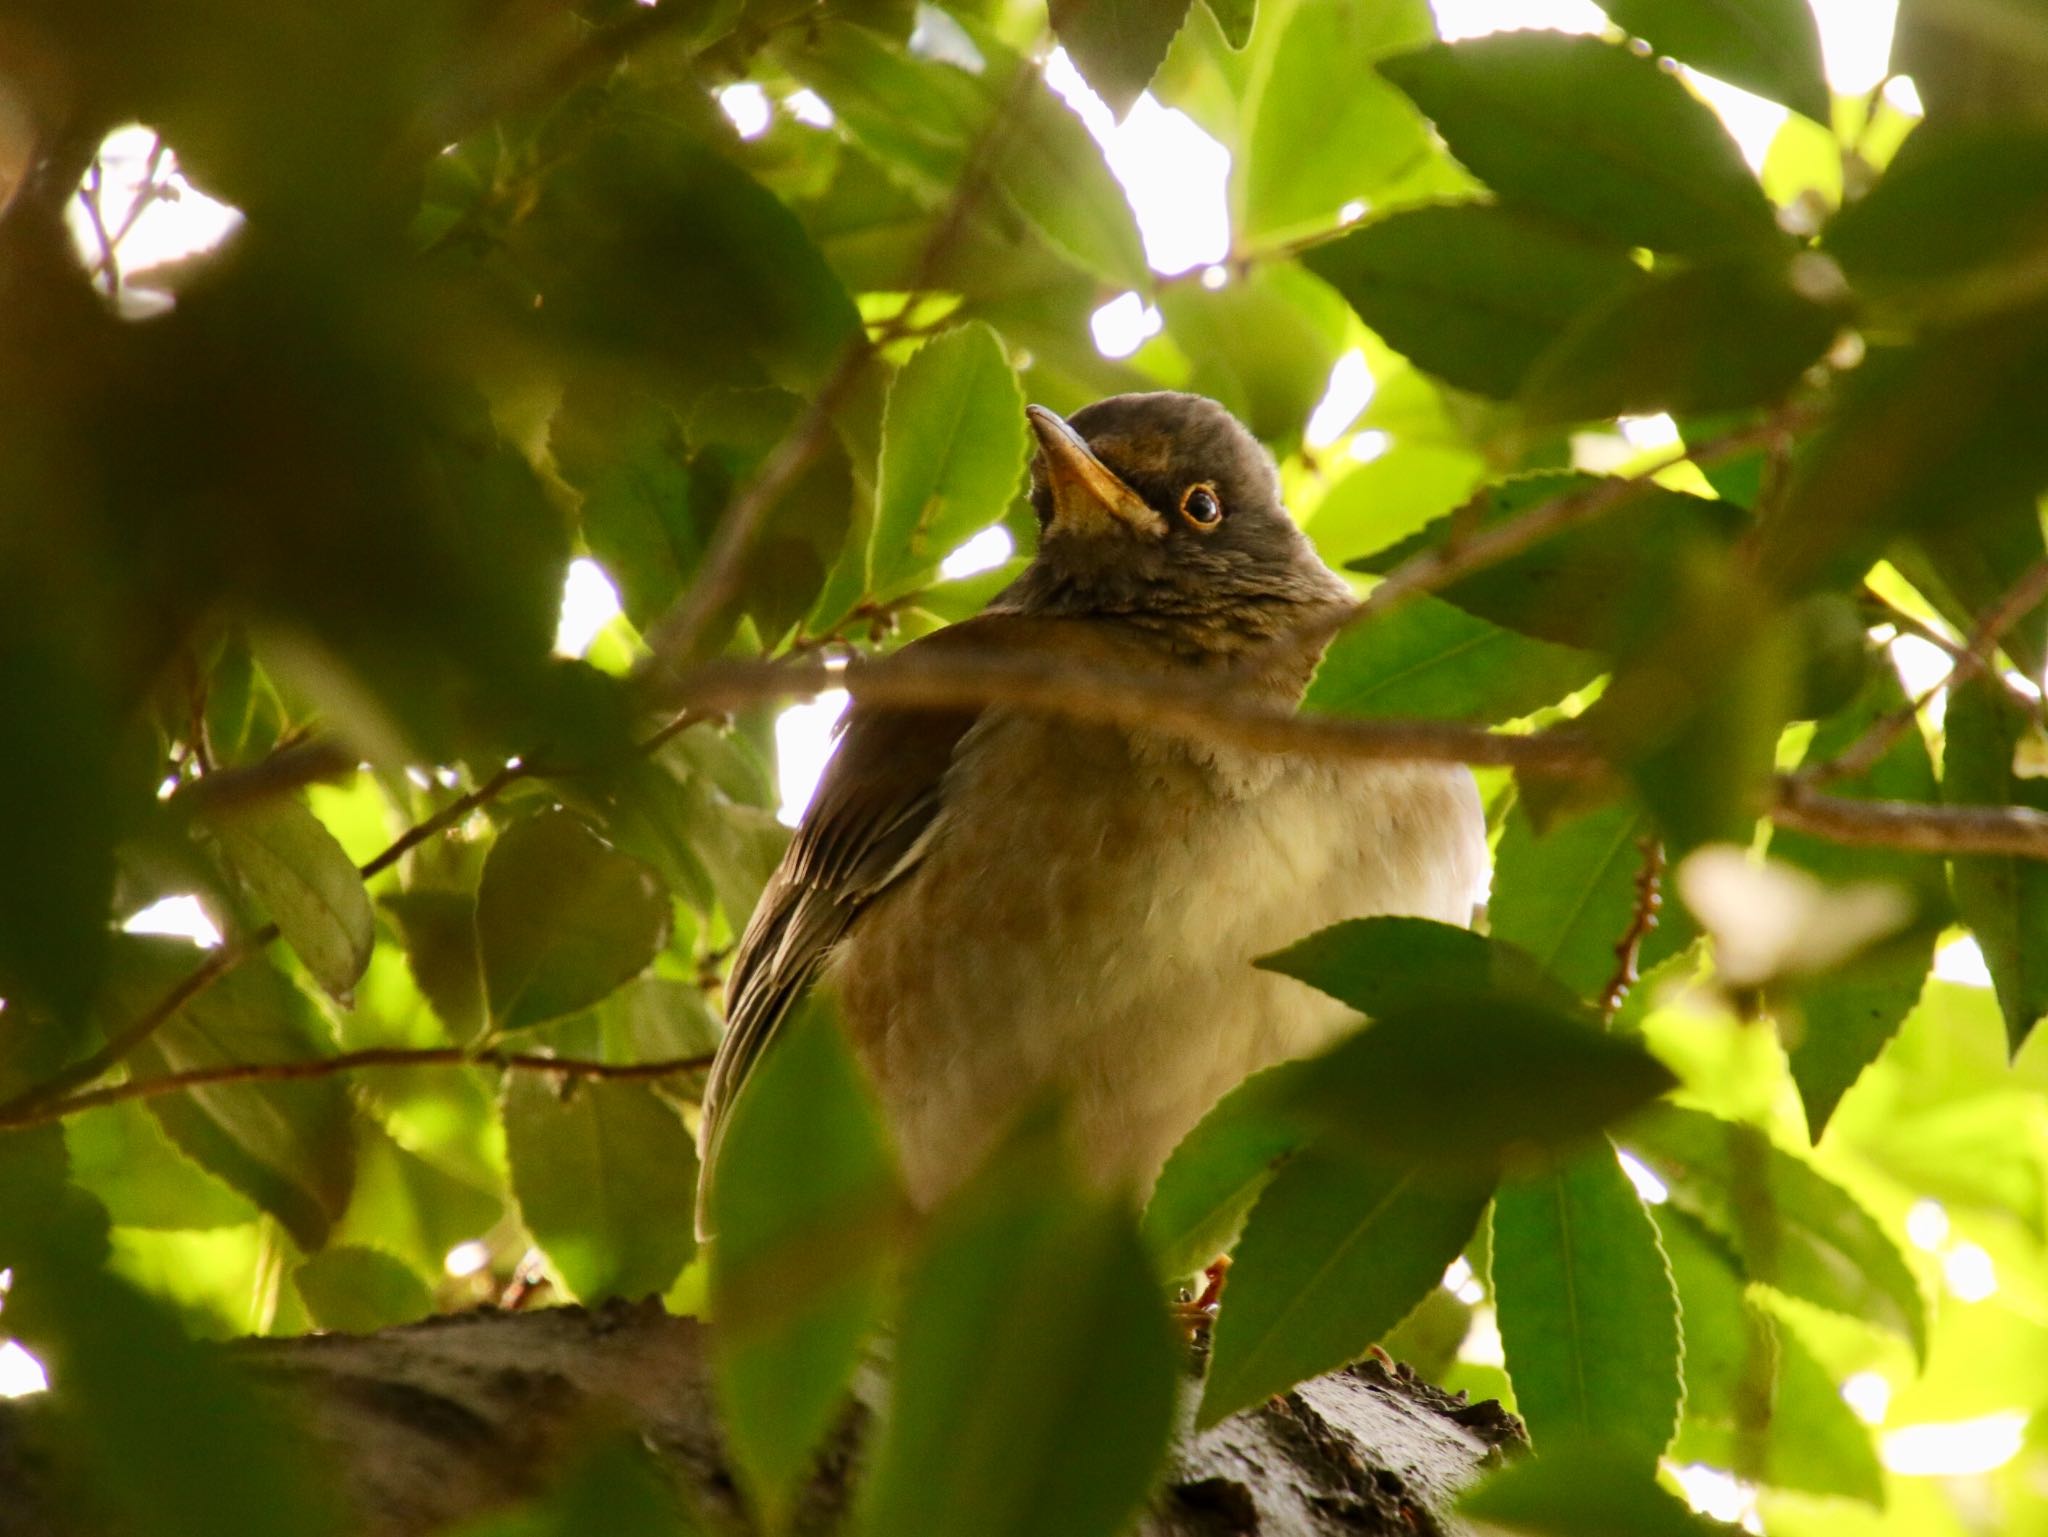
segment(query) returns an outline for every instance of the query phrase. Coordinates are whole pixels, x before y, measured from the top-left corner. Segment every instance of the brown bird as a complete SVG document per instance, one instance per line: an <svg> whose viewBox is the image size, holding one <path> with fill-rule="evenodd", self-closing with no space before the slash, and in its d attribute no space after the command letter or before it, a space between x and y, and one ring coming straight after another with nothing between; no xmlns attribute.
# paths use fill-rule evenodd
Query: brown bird
<svg viewBox="0 0 2048 1537"><path fill-rule="evenodd" d="M827 984L892 1122L912 1199L927 1208L969 1173L1019 1109L1053 1086L1064 1091L1083 1167L1100 1183L1144 1195L1174 1145L1219 1097L1254 1070L1323 1047L1352 1017L1329 998L1251 961L1340 919L1383 913L1467 923L1488 879L1484 821L1466 769L1281 755L995 705L977 710L913 711L855 706L810 808L747 926L728 981L728 1030L706 1086L700 1224L730 1106L793 1005L813 983ZM1038 443L1030 485L1041 531L1035 560L981 615L916 641L903 652L1054 656L1078 666L1157 678L1230 676L1255 699L1297 704L1349 592L1287 515L1273 458L1225 408L1198 396L1160 392L1107 398L1064 420L1040 406L1027 409Z"/></svg>

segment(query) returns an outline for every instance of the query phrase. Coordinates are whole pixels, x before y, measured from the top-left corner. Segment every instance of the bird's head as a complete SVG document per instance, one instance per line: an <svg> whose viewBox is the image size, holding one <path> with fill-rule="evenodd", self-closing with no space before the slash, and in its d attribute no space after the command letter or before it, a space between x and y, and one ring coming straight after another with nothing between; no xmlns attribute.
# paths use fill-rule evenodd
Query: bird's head
<svg viewBox="0 0 2048 1537"><path fill-rule="evenodd" d="M1001 605L1025 611L1114 615L1203 631L1216 643L1271 634L1300 616L1346 600L1349 590L1315 553L1283 506L1273 458L1223 406L1197 395L1163 392L1110 397L1063 418L1041 406L1026 408L1038 445L1031 472L1031 496L1041 528L1037 556Z"/></svg>

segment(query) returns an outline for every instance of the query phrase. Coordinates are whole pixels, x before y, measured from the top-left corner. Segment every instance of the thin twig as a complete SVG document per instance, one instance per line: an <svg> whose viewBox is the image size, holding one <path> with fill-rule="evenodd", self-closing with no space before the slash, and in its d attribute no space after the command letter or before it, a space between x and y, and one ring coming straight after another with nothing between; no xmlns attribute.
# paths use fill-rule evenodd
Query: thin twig
<svg viewBox="0 0 2048 1537"><path fill-rule="evenodd" d="M1977 619L1963 647L1952 651L1949 672L1913 699L1876 720L1837 757L1801 770L1801 777L1812 783L1826 783L1862 774L1875 766L1941 692L1991 669L1993 655L2006 633L2048 595L2048 559L2033 563L2001 597Z"/></svg>
<svg viewBox="0 0 2048 1537"><path fill-rule="evenodd" d="M441 1048L372 1048L335 1056L278 1062L226 1063L120 1083L36 1105L0 1112L0 1128L16 1128L48 1123L88 1110L116 1103L158 1097L218 1084L304 1080L369 1069L466 1066L559 1073L569 1077L626 1080L659 1078L708 1069L713 1058L707 1054L637 1063L614 1063L529 1052L449 1047Z"/></svg>
<svg viewBox="0 0 2048 1537"><path fill-rule="evenodd" d="M1780 826L1843 845L1881 847L1939 855L1984 854L2048 860L2048 814L2020 806L1934 805L1911 801L1854 799L1818 793L1790 774L1778 776L1769 817Z"/></svg>
<svg viewBox="0 0 2048 1537"><path fill-rule="evenodd" d="M114 243L104 220L100 199L104 181L104 165L101 157L95 156L77 195L85 208L101 254L99 266L95 268L95 274L103 271L108 279L108 295L118 294L121 284L121 277L115 257Z"/></svg>
<svg viewBox="0 0 2048 1537"><path fill-rule="evenodd" d="M1614 947L1617 965L1601 996L1602 1020L1611 1021L1638 978L1641 946L1657 925L1662 903L1661 882L1665 860L1663 844L1653 836L1646 836L1640 842L1642 858L1635 881L1635 902L1629 926Z"/></svg>

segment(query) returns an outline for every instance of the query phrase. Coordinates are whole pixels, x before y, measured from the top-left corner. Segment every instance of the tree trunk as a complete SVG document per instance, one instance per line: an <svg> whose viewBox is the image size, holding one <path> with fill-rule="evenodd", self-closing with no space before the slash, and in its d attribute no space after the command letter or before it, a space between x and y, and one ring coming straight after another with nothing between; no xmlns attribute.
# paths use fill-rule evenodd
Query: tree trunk
<svg viewBox="0 0 2048 1537"><path fill-rule="evenodd" d="M360 1531L380 1537L415 1537L544 1488L558 1454L597 1423L629 1426L716 1527L749 1530L714 1418L703 1325L667 1315L651 1302L516 1313L484 1310L363 1336L331 1335L243 1341L228 1347L262 1386L311 1427L337 1465ZM1135 1530L1145 1537L1386 1533L1406 1537L1451 1530L1448 1512L1456 1493L1485 1464L1524 1440L1519 1422L1494 1401L1470 1405L1375 1359L1312 1382L1180 1444L1157 1496ZM37 1399L0 1407L0 1537L83 1537L55 1495L62 1478L39 1441ZM837 1526L877 1389L867 1384L813 1483L797 1530L822 1533Z"/></svg>

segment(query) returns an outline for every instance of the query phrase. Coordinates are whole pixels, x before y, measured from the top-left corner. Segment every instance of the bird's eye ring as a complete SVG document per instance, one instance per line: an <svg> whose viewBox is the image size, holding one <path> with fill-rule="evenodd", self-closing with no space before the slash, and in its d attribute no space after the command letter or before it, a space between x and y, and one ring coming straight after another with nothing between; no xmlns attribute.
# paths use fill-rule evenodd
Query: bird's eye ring
<svg viewBox="0 0 2048 1537"><path fill-rule="evenodd" d="M1188 488L1182 496L1180 508L1183 516L1197 528L1205 531L1212 530L1219 525L1223 517L1223 509L1214 487L1207 483L1199 483Z"/></svg>

